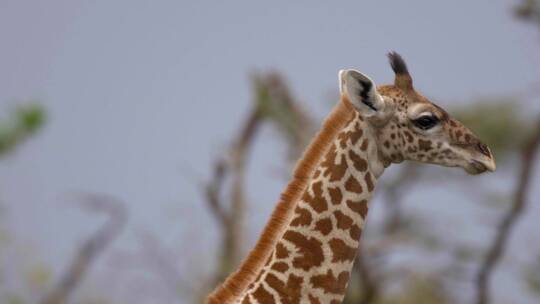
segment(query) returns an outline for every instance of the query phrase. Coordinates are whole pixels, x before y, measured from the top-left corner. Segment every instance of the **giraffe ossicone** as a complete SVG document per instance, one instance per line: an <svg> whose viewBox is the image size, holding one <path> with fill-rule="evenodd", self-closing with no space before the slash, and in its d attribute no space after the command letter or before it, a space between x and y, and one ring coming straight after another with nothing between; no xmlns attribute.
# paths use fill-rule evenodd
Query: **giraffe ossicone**
<svg viewBox="0 0 540 304"><path fill-rule="evenodd" d="M344 297L377 179L389 165L407 160L453 167L460 167L472 175L495 170L495 161L489 148L461 123L453 118L443 109L430 101L414 89L412 78L403 59L396 53L389 53L391 66L395 74L394 84L377 87L369 77L355 70L343 70L339 71L340 101L325 121L318 135L314 138L295 168L292 179L283 194L254 248L236 271L208 297L208 303L266 304L271 303L341 303Z"/></svg>

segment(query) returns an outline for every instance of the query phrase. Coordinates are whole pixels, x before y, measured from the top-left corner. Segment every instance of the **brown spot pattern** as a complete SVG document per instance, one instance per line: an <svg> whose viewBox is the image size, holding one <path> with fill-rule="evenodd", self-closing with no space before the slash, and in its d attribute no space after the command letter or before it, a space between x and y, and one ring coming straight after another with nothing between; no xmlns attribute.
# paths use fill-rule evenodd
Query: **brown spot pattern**
<svg viewBox="0 0 540 304"><path fill-rule="evenodd" d="M364 220L366 216L368 211L367 205L367 201L365 200L363 200L359 202L351 201L352 200L347 200L346 204L351 210L357 213L358 213Z"/></svg>
<svg viewBox="0 0 540 304"><path fill-rule="evenodd" d="M352 162L353 162L353 166L359 171L363 172L366 171L368 166L367 161L353 151L351 149L349 152L349 156Z"/></svg>
<svg viewBox="0 0 540 304"><path fill-rule="evenodd" d="M413 138L412 134L408 131L405 130L403 133L405 136L408 142L411 143L413 142Z"/></svg>
<svg viewBox="0 0 540 304"><path fill-rule="evenodd" d="M372 178L372 176L370 172L367 172L365 175L365 180L368 191L371 192L374 190L374 184Z"/></svg>
<svg viewBox="0 0 540 304"><path fill-rule="evenodd" d="M272 265L271 269L275 270L275 271L283 273L287 271L289 267L285 262L277 262Z"/></svg>
<svg viewBox="0 0 540 304"><path fill-rule="evenodd" d="M311 304L321 304L321 303L317 298L310 294L308 296L310 303Z"/></svg>
<svg viewBox="0 0 540 304"><path fill-rule="evenodd" d="M362 230L356 225L353 225L350 230L349 233L350 233L350 237L354 240L359 240L361 235Z"/></svg>
<svg viewBox="0 0 540 304"><path fill-rule="evenodd" d="M267 274L266 281L270 287L276 291L277 291L283 304L296 304L300 303L301 295L301 285L304 280L300 277L290 274L286 283L280 280L273 274Z"/></svg>
<svg viewBox="0 0 540 304"><path fill-rule="evenodd" d="M349 134L351 141L352 145L355 145L359 139L363 136L363 131L360 127L362 126L357 125L356 127L357 129L352 132L349 132Z"/></svg>
<svg viewBox="0 0 540 304"><path fill-rule="evenodd" d="M311 224L312 218L311 214L308 210L303 208L298 207L295 209L295 213L297 216L291 221L291 226L295 227L298 226L308 226Z"/></svg>
<svg viewBox="0 0 540 304"><path fill-rule="evenodd" d="M319 231L320 232L325 236L329 234L332 229L332 222L329 218L325 218L316 222L315 226L315 230Z"/></svg>
<svg viewBox="0 0 540 304"><path fill-rule="evenodd" d="M323 182L319 181L313 184L312 185L312 189L314 193L314 196L311 196L307 190L305 192L302 199L312 207L316 212L320 213L328 209L327 203L324 197L323 198L322 183Z"/></svg>
<svg viewBox="0 0 540 304"><path fill-rule="evenodd" d="M353 221L351 218L340 211L338 210L337 209L334 213L334 217L336 218L337 226L337 228L344 230L347 230L352 227Z"/></svg>
<svg viewBox="0 0 540 304"><path fill-rule="evenodd" d="M345 158L341 156L340 162L336 164L337 153L335 143L330 149L320 166L324 168L323 176L329 176L329 181L336 181L341 180L345 173L347 169L347 164Z"/></svg>
<svg viewBox="0 0 540 304"><path fill-rule="evenodd" d="M364 139L360 147L361 152L362 151L366 151L368 147L368 142L367 138L365 139Z"/></svg>
<svg viewBox="0 0 540 304"><path fill-rule="evenodd" d="M310 281L314 287L322 289L325 293L342 294L345 292L346 288L349 278L349 273L345 271L341 272L336 278L330 269L326 274L313 276Z"/></svg>
<svg viewBox="0 0 540 304"><path fill-rule="evenodd" d="M352 176L350 176L346 182L345 185L345 189L348 191L358 193L362 193L362 188L359 182Z"/></svg>
<svg viewBox="0 0 540 304"><path fill-rule="evenodd" d="M332 262L353 261L355 257L356 253L356 249L357 248L348 246L343 240L335 238L334 238L329 241L329 243L330 247L333 254Z"/></svg>
<svg viewBox="0 0 540 304"><path fill-rule="evenodd" d="M343 197L343 196L340 189L337 187L335 188L328 188L329 196L330 194L331 201L333 205L337 205L340 204Z"/></svg>
<svg viewBox="0 0 540 304"><path fill-rule="evenodd" d="M272 294L267 291L263 286L264 285L260 284L257 289L253 292L253 296L259 303L264 304L274 304L275 300Z"/></svg>
<svg viewBox="0 0 540 304"><path fill-rule="evenodd" d="M284 259L288 257L289 256L289 252L286 247L282 244L281 243L277 243L276 248L276 258L279 259Z"/></svg>
<svg viewBox="0 0 540 304"><path fill-rule="evenodd" d="M293 259L293 266L296 268L300 268L307 271L313 267L319 267L324 260L324 257L322 249L322 243L318 240L312 237L307 237L297 232L288 230L285 233L283 237L284 239L289 241L296 246L297 250L298 256Z"/></svg>
<svg viewBox="0 0 540 304"><path fill-rule="evenodd" d="M427 140L425 140L419 139L418 141L419 149L422 151L427 151L431 149L431 141Z"/></svg>
<svg viewBox="0 0 540 304"><path fill-rule="evenodd" d="M347 131L343 132L338 136L339 140L346 142L348 138L349 139L351 140L351 145L355 145L359 139L363 136L363 131L360 125L360 124L357 123L352 131Z"/></svg>

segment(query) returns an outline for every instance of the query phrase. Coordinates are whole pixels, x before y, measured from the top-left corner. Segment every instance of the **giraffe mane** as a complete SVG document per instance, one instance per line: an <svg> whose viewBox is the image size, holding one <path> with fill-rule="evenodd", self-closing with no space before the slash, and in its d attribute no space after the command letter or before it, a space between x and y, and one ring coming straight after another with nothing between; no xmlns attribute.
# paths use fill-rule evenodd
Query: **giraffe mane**
<svg viewBox="0 0 540 304"><path fill-rule="evenodd" d="M293 173L293 177L282 194L280 199L254 248L243 261L236 272L232 273L207 299L208 304L228 303L238 297L256 277L288 222L298 201L305 190L315 169L342 128L353 118L354 108L348 99L342 96L340 101L326 119L317 135L311 142L296 165Z"/></svg>

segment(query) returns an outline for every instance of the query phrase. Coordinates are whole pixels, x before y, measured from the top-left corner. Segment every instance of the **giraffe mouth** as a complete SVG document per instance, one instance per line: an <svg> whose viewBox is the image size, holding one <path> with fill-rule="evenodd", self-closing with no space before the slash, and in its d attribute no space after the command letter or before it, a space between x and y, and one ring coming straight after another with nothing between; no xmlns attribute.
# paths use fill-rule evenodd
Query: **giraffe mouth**
<svg viewBox="0 0 540 304"><path fill-rule="evenodd" d="M494 172L495 168L494 162L490 160L489 162L482 162L477 160L473 160L469 162L468 166L465 167L466 172L472 175L477 175L483 173L487 171Z"/></svg>
<svg viewBox="0 0 540 304"><path fill-rule="evenodd" d="M475 175L481 174L487 171L492 172L496 171L496 164L493 155L488 147L484 144L479 142L474 144L466 143L453 143L452 145L463 151L462 153L464 160L460 165L468 174Z"/></svg>

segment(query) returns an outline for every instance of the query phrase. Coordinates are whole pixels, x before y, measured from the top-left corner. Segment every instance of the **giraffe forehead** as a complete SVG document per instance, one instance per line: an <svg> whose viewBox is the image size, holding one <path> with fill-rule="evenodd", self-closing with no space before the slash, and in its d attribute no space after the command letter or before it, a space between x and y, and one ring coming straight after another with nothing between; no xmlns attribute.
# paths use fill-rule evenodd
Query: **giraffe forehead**
<svg viewBox="0 0 540 304"><path fill-rule="evenodd" d="M450 116L446 110L434 103L420 93L416 91L403 92L400 88L393 85L383 85L378 88L380 94L393 102L396 106L397 112L410 112L411 107L415 109L414 113L418 112L425 111L431 112L436 114L440 119L445 121L450 120Z"/></svg>

